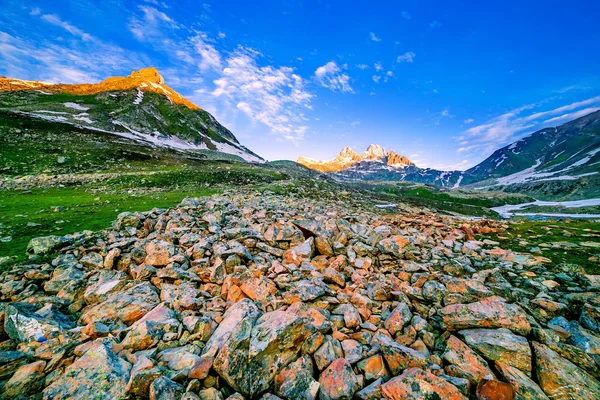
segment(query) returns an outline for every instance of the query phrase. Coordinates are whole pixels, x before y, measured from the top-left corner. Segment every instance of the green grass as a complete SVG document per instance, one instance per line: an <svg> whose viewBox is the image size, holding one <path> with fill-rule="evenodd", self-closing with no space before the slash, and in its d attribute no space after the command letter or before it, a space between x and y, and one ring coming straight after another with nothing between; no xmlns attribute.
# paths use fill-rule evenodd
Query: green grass
<svg viewBox="0 0 600 400"><path fill-rule="evenodd" d="M600 243L600 223L582 220L540 221L520 220L509 224L507 232L499 234L481 235L478 239L488 238L494 240L498 240L503 248L526 253L539 246L543 256L553 261L549 268L557 268L561 263L575 264L585 269L588 274L600 274L600 249L596 248L581 246L581 242L595 242ZM570 248L568 247L560 248L544 247L539 245L550 244L559 242L575 243L577 247Z"/></svg>
<svg viewBox="0 0 600 400"><path fill-rule="evenodd" d="M17 191L5 191L0 198L0 237L12 236L12 240L6 243L0 242L0 256L17 256L19 260L24 260L26 247L29 241L34 237L53 235L61 235L88 230L101 230L107 228L119 213L125 211L146 211L155 208L167 208L176 205L185 197L197 197L206 196L221 192L222 188L213 187L205 188L197 188L179 191L151 192L138 195L126 193L94 193L91 187L36 189L28 193ZM61 206L65 211L55 212L52 208ZM28 223L41 224L38 226L27 226Z"/></svg>

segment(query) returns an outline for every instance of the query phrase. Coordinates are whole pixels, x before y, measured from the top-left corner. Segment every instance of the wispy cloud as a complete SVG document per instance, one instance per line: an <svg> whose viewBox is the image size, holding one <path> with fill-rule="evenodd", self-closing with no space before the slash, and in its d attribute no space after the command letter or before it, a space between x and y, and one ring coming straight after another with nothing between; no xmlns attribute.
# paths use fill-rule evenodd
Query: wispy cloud
<svg viewBox="0 0 600 400"><path fill-rule="evenodd" d="M435 20L429 24L430 29L434 29L438 28L442 26L442 24L436 20Z"/></svg>
<svg viewBox="0 0 600 400"><path fill-rule="evenodd" d="M61 20L57 15L53 14L45 14L41 16L43 20L51 24L62 28L67 31L73 35L77 36L84 40L91 40L92 36L89 34L65 21ZM38 9L34 11L38 14L32 14L35 15L39 15Z"/></svg>
<svg viewBox="0 0 600 400"><path fill-rule="evenodd" d="M154 7L146 6L140 6L137 8L141 11L141 15L133 15L130 19L128 28L135 38L141 41L146 41L161 40L165 38L164 33L164 29L178 29L179 27L175 21L165 13Z"/></svg>
<svg viewBox="0 0 600 400"><path fill-rule="evenodd" d="M370 32L370 38L371 40L376 42L380 42L382 39L376 36L377 35L373 32Z"/></svg>
<svg viewBox="0 0 600 400"><path fill-rule="evenodd" d="M350 84L350 78L347 74L343 73L341 68L333 61L331 61L326 64L316 69L314 75L318 83L322 86L328 88L333 91L346 92L353 93L354 91Z"/></svg>
<svg viewBox="0 0 600 400"><path fill-rule="evenodd" d="M396 62L400 63L405 62L409 63L413 63L416 56L416 54L412 52L407 52L403 54L398 56L396 60Z"/></svg>
<svg viewBox="0 0 600 400"><path fill-rule="evenodd" d="M305 124L304 110L309 109L313 95L306 90L304 80L290 67L261 66L259 63L262 56L258 51L248 48L240 47L224 59L224 67L213 82L216 87L210 92L201 90L196 94L214 97L224 109L236 109L241 111L252 120L263 124L270 128L272 133L286 139L296 142L302 140L308 128Z"/></svg>
<svg viewBox="0 0 600 400"><path fill-rule="evenodd" d="M406 19L407 20L411 19L411 15L406 11L402 11L401 14L402 18Z"/></svg>
<svg viewBox="0 0 600 400"><path fill-rule="evenodd" d="M360 64L356 65L356 67L362 70L368 69L369 67L369 65L365 64Z"/></svg>
<svg viewBox="0 0 600 400"><path fill-rule="evenodd" d="M527 114L527 112L542 106L546 101L525 105L509 111L482 124L474 126L464 131L462 135L457 137L459 144L457 153L475 154L490 153L502 146L519 139L534 131L559 124L583 116L600 109L600 95L589 99L575 102L552 109ZM471 118L463 122L467 124L473 122Z"/></svg>

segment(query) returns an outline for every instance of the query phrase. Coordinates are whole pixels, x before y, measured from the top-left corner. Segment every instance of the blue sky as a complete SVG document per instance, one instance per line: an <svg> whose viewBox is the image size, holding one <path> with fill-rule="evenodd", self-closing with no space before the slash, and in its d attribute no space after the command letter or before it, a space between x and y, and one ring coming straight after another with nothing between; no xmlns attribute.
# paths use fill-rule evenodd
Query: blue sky
<svg viewBox="0 0 600 400"><path fill-rule="evenodd" d="M464 169L479 163L496 149L545 126L554 126L600 108L600 29L597 21L600 3L589 1L524 0L462 1L388 1L374 2L270 0L240 1L64 1L5 1L0 2L0 75L67 83L97 81L112 75L127 75L130 71L151 65L159 69L168 84L214 115L235 133L241 142L267 159L295 159L300 155L321 159L331 158L346 144L360 152L373 142L408 156L420 166L444 169Z"/></svg>

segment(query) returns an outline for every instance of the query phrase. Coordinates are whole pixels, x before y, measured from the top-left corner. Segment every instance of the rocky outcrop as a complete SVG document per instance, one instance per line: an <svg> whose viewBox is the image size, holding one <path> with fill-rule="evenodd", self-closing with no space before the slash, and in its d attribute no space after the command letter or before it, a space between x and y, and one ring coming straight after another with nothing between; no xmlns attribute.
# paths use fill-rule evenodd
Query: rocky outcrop
<svg viewBox="0 0 600 400"><path fill-rule="evenodd" d="M303 157L297 158L297 163L322 172L337 172L342 171L362 162L374 162L380 164L386 165L393 168L403 168L413 164L408 158L397 153L392 150L388 151L379 145L371 144L362 154L358 154L350 147L344 147L333 159L326 161L321 161Z"/></svg>
<svg viewBox="0 0 600 400"><path fill-rule="evenodd" d="M388 215L348 202L294 198L239 190L204 199L187 199L173 209L121 214L109 230L60 244L59 255L49 262L34 253L28 263L15 266L0 275L0 392L4 398L169 399L303 399L495 399L502 395L517 399L597 399L600 395L597 318L600 288L574 268L564 268L498 247L496 242L476 240L479 232L503 232L501 222L457 220L429 213Z"/></svg>

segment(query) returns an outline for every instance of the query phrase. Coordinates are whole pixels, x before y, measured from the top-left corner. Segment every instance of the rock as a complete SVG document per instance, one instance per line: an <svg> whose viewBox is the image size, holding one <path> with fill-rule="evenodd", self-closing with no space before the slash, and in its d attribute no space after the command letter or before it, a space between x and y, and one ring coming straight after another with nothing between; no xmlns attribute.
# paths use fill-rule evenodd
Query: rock
<svg viewBox="0 0 600 400"><path fill-rule="evenodd" d="M385 328L391 333L389 334L395 335L402 330L404 326L410 322L412 318L412 314L408 307L407 303L400 303L392 312L386 320L385 323Z"/></svg>
<svg viewBox="0 0 600 400"><path fill-rule="evenodd" d="M283 368L279 374L275 378L274 384L275 386L275 393L282 398L292 400L298 399L316 400L320 385L313 377L313 373L314 367L310 356L303 356L294 362Z"/></svg>
<svg viewBox="0 0 600 400"><path fill-rule="evenodd" d="M306 302L314 300L324 295L326 291L320 286L316 285L311 281L307 280L303 280L298 282L294 288L282 294L284 301L288 304L292 304L298 302Z"/></svg>
<svg viewBox="0 0 600 400"><path fill-rule="evenodd" d="M398 258L402 258L404 251L405 247L409 244L408 240L400 236L393 236L388 238L382 239L377 245L377 247L382 253L392 255Z"/></svg>
<svg viewBox="0 0 600 400"><path fill-rule="evenodd" d="M122 292L118 292L111 295L103 302L85 309L80 319L85 325L94 322L101 322L109 325L118 321L122 322L126 325L130 325L141 318L161 302L154 286L147 282L145 282L132 287Z"/></svg>
<svg viewBox="0 0 600 400"><path fill-rule="evenodd" d="M584 327L593 331L600 333L600 307L589 304L584 304L579 320L580 324Z"/></svg>
<svg viewBox="0 0 600 400"><path fill-rule="evenodd" d="M286 251L283 255L284 262L288 264L299 264L303 261L311 258L314 252L314 238L310 236L305 242Z"/></svg>
<svg viewBox="0 0 600 400"><path fill-rule="evenodd" d="M381 386L383 398L387 400L415 400L428 399L461 400L466 400L467 398L461 394L457 388L443 379L421 369L417 368L409 368L400 375L393 378Z"/></svg>
<svg viewBox="0 0 600 400"><path fill-rule="evenodd" d="M368 381L377 380L381 378L386 378L390 375L386 368L383 357L380 355L374 355L359 362L357 365L358 370L364 373L365 379Z"/></svg>
<svg viewBox="0 0 600 400"><path fill-rule="evenodd" d="M64 374L59 377L43 391L43 399L48 400L55 400L75 398L99 400L123 399L131 368L131 364L115 355L111 349L111 342L99 340L92 343L83 356L78 359L66 369Z"/></svg>
<svg viewBox="0 0 600 400"><path fill-rule="evenodd" d="M128 227L137 228L141 225L141 220L138 215L130 212L124 212L119 214L113 224L113 230L119 231L124 229Z"/></svg>
<svg viewBox="0 0 600 400"><path fill-rule="evenodd" d="M548 398L539 386L532 379L519 369L500 361L495 361L496 368L502 375L505 379L511 385L513 390L516 395L516 400L547 400Z"/></svg>
<svg viewBox="0 0 600 400"><path fill-rule="evenodd" d="M47 236L45 237L40 237L31 239L27 247L27 252L32 253L36 255L42 255L50 253L56 250L66 244L70 243L70 240L68 238L61 236Z"/></svg>
<svg viewBox="0 0 600 400"><path fill-rule="evenodd" d="M392 374L396 376L406 369L412 367L421 367L425 366L427 359L425 355L411 348L398 344L385 335L378 334L374 340L378 342L386 362Z"/></svg>
<svg viewBox="0 0 600 400"><path fill-rule="evenodd" d="M311 332L305 324L303 319L289 310L285 311L278 310L273 312L266 313L257 319L257 314L248 315L240 324L238 330L232 332L229 338L219 350L215 358L213 366L216 372L233 388L246 396L254 397L265 392L270 387L279 371L295 359L302 345Z"/></svg>
<svg viewBox="0 0 600 400"><path fill-rule="evenodd" d="M43 387L45 374L44 369L46 365L46 361L35 361L35 362L21 366L13 375L4 387L4 396L11 398L16 398L20 395L29 395L39 393Z"/></svg>
<svg viewBox="0 0 600 400"><path fill-rule="evenodd" d="M551 399L587 399L591 400L600 398L600 383L590 375L585 372L575 365L561 357L548 347L536 342L532 343L535 356L535 374L539 380L539 385L547 396Z"/></svg>
<svg viewBox="0 0 600 400"><path fill-rule="evenodd" d="M69 319L50 305L39 310L33 305L26 303L10 303L6 306L5 315L4 330L9 337L19 342L36 341L44 341L59 334L62 330L71 328L75 325Z"/></svg>
<svg viewBox="0 0 600 400"><path fill-rule="evenodd" d="M507 303L492 298L469 304L457 304L446 306L439 311L446 329L452 331L474 328L507 328L518 334L526 335L531 331L531 327L524 312L516 305Z"/></svg>
<svg viewBox="0 0 600 400"><path fill-rule="evenodd" d="M184 387L165 377L161 376L152 382L150 386L149 395L150 400L180 400L183 395L185 391Z"/></svg>
<svg viewBox="0 0 600 400"><path fill-rule="evenodd" d="M514 392L511 385L506 383L495 380L482 380L476 390L477 400L513 400L515 396Z"/></svg>
<svg viewBox="0 0 600 400"><path fill-rule="evenodd" d="M485 361L468 346L453 335L447 341L446 349L442 357L447 362L452 365L446 368L448 375L468 379L472 384L476 386L480 380L487 376L493 376L492 372Z"/></svg>
<svg viewBox="0 0 600 400"><path fill-rule="evenodd" d="M91 252L87 254L80 260L80 261L83 266L88 268L95 269L103 268L104 264L104 260L102 256L99 254L95 252Z"/></svg>
<svg viewBox="0 0 600 400"><path fill-rule="evenodd" d="M146 254L145 263L155 267L159 266L165 266L169 263L169 259L173 256L175 252L175 248L173 244L169 242L162 240L155 240L148 243L145 248Z"/></svg>
<svg viewBox="0 0 600 400"><path fill-rule="evenodd" d="M356 376L347 360L343 358L339 358L331 363L321 374L319 378L320 390L320 394L319 398L323 400L329 400L340 399L351 400L358 387L358 382Z"/></svg>
<svg viewBox="0 0 600 400"><path fill-rule="evenodd" d="M356 397L362 400L380 400L382 397L381 386L384 381L380 378L375 381L355 394Z"/></svg>
<svg viewBox="0 0 600 400"><path fill-rule="evenodd" d="M231 336L239 334L242 329L250 329L245 325L250 325L250 328L259 315L259 311L254 302L248 299L243 299L231 306L223 316L223 319L206 344L203 351L204 354L215 351L215 353L224 346Z"/></svg>
<svg viewBox="0 0 600 400"><path fill-rule="evenodd" d="M178 319L175 312L162 303L157 306L132 325L127 335L120 344L122 348L130 349L136 351L147 349L156 345L161 339L165 338L169 341L175 339L182 330L182 326Z"/></svg>
<svg viewBox="0 0 600 400"><path fill-rule="evenodd" d="M523 337L513 334L510 330L503 328L494 330L492 329L477 329L460 331L468 345L483 355L486 359L494 361L502 361L523 371L530 375L532 368L531 351L528 341Z"/></svg>

